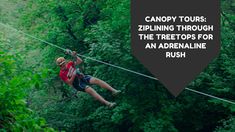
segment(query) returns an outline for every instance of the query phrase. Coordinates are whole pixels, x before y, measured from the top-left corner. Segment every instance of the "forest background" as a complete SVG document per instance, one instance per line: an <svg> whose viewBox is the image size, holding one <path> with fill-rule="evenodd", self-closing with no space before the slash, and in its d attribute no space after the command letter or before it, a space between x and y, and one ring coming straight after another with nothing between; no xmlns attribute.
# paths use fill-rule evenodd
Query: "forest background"
<svg viewBox="0 0 235 132"><path fill-rule="evenodd" d="M60 56L64 56L69 59L69 56L64 54L61 50L54 48L29 38L19 33L7 26L0 24L0 120L0 131L87 131L116 132L120 131L151 132L175 132L179 131L186 132L207 132L211 131L218 132L230 132L235 131L235 105L234 105L184 90L177 98L173 97L164 87L160 82L132 74L85 59L81 68L84 73L92 75L108 82L114 87L125 92L117 98L113 98L108 92L95 86L93 86L99 93L107 99L119 103L116 107L112 109L107 108L84 93L80 93L74 96L74 90L63 84L58 76L59 69L55 63L55 59ZM131 54L130 43L130 0L124 0L117 1L113 0L36 0L0 0L0 22L7 24L28 33L65 48L74 50L81 54L95 58L106 62L124 67L144 74L151 75ZM221 0L221 48L220 55L208 65L206 69L191 82L188 87L196 90L230 100L235 100L235 0Z"/></svg>

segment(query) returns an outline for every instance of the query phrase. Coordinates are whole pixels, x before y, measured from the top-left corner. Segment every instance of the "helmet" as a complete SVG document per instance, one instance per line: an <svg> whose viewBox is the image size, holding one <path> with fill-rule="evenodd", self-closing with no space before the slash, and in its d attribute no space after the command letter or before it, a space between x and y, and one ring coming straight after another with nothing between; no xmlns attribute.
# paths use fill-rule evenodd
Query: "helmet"
<svg viewBox="0 0 235 132"><path fill-rule="evenodd" d="M60 66L66 62L64 57L59 57L58 59L57 57L56 64Z"/></svg>

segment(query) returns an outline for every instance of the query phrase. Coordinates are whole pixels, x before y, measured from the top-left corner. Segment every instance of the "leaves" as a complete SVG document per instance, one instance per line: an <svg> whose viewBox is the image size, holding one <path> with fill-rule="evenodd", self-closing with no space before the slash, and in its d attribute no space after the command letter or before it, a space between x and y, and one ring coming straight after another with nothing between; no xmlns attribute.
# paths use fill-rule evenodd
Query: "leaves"
<svg viewBox="0 0 235 132"><path fill-rule="evenodd" d="M40 131L44 130L47 131L53 131L53 129L50 129L46 127L45 121L44 121L36 116L35 116L33 111L26 107L27 103L26 97L29 91L32 87L34 83L32 72L31 74L26 71L20 71L23 69L18 69L17 64L21 62L22 64L22 62L21 58L16 58L17 55L13 55L12 56L10 52L3 52L6 47L2 46L7 42L1 37L0 38L1 45L0 46L0 53L1 58L0 60L1 68L0 72L1 76L0 91L0 126L0 131Z"/></svg>
<svg viewBox="0 0 235 132"><path fill-rule="evenodd" d="M85 67L84 72L104 80L116 89L120 89L124 93L116 98L112 97L109 92L96 86L91 86L108 101L118 102L116 108L110 109L101 104L86 93L80 93L73 97L73 89L62 83L58 76L59 69L54 62L57 57L62 56L69 57L59 50L55 48L25 37L17 35L11 31L7 31L4 27L0 33L0 115L0 128L4 127L8 130L15 131L53 131L52 127L59 131L100 131L104 132L117 131L160 131L214 131L234 131L234 106L220 101L192 93L185 90L179 97L175 98L169 94L162 84L156 81L151 80L132 74L83 58ZM149 75L151 74L131 55L130 40L130 0L124 0L119 1L109 0L102 0L98 1L90 0L69 0L65 1L39 0L37 1L29 0L20 4L18 21L13 21L5 15L0 19L10 20L15 24L26 32L62 47L74 50L81 54L87 56ZM235 94L235 66L234 11L234 0L222 0L221 3L222 10L221 15L221 50L220 55L187 87L223 98L234 100ZM13 37L9 37L5 34L12 34Z"/></svg>

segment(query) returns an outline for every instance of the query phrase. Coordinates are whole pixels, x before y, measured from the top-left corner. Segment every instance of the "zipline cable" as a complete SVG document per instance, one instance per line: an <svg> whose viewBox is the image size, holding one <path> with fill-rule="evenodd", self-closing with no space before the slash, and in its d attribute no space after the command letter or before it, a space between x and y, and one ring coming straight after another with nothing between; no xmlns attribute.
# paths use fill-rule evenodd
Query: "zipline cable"
<svg viewBox="0 0 235 132"><path fill-rule="evenodd" d="M158 80L157 78L147 75L131 70L126 68L122 67L112 64L99 60L86 56L79 54L77 54L78 56L86 58L96 62L104 64L109 66L114 67L118 69L122 69L121 70L136 74L137 75L145 77L150 79L157 80ZM32 35L26 33L11 26L0 22L1 25L5 27L10 28L24 35L39 41L47 44L51 46L55 47L64 51L66 51L68 50L52 43L46 41L42 39L36 37ZM235 102L212 95L205 93L195 90L188 88L184 88L187 90L191 92L192 92L205 96L219 100L225 102L235 105Z"/></svg>

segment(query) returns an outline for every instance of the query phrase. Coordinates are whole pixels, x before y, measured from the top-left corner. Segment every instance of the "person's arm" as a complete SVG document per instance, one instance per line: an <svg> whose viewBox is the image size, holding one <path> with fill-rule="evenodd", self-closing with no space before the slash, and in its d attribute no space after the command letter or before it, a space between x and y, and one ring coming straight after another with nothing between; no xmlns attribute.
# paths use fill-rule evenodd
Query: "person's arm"
<svg viewBox="0 0 235 132"><path fill-rule="evenodd" d="M69 53L74 59L74 64L75 66L80 64L84 61L79 57L78 58L76 51L74 51L68 50L67 53Z"/></svg>
<svg viewBox="0 0 235 132"><path fill-rule="evenodd" d="M78 65L82 63L83 62L81 58L76 55L74 56L75 62L74 60L74 65Z"/></svg>

